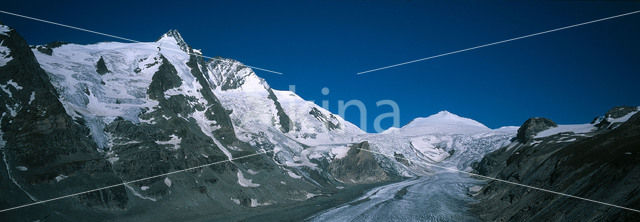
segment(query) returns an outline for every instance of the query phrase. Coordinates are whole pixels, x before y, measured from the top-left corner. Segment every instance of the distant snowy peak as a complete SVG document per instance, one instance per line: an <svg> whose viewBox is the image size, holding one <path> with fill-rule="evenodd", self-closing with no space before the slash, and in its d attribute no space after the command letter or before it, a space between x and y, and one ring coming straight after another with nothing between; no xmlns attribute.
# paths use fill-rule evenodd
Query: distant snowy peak
<svg viewBox="0 0 640 222"><path fill-rule="evenodd" d="M416 124L420 125L421 124L447 123L454 123L464 125L476 126L478 127L490 129L481 123L471 119L459 116L445 110L432 115L425 118L417 118L408 125Z"/></svg>
<svg viewBox="0 0 640 222"><path fill-rule="evenodd" d="M447 111L441 111L425 118L416 118L408 124L397 130L393 130L387 133L397 132L408 136L412 135L429 134L472 134L490 131L492 130L481 123L474 120L456 115Z"/></svg>

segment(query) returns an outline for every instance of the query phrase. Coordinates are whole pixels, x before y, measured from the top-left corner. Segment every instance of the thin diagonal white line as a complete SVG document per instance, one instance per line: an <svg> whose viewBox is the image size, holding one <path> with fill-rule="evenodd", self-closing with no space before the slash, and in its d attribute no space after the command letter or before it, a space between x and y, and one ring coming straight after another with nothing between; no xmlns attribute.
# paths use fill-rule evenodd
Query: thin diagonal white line
<svg viewBox="0 0 640 222"><path fill-rule="evenodd" d="M537 190L559 195L577 199L591 202L609 206L640 213L640 210L621 206L608 203L568 194L563 193L546 189L518 183L500 179L482 175L464 171L453 168L451 168L435 165L422 160L414 160L401 157L397 157L378 152L360 148L355 148L357 149L381 155L392 158L397 158L406 160L410 161L419 162L429 166L447 170L453 171L470 175L496 181L524 187Z"/></svg>
<svg viewBox="0 0 640 222"><path fill-rule="evenodd" d="M635 11L617 15L599 19L581 23L549 30L522 36L504 40L486 44L480 45L473 47L459 50L441 54L424 58L417 59L405 62L373 69L365 71L359 72L358 71L357 75L361 75L366 73L373 72L386 69L418 62L432 59L440 57L454 54L472 50L504 43L522 39L544 34L572 28L585 25L603 21L621 17L638 13L640 12L640 10L637 11Z"/></svg>
<svg viewBox="0 0 640 222"><path fill-rule="evenodd" d="M31 206L45 203L70 197L107 189L125 185L138 182L155 178L162 177L191 170L202 168L209 166L227 162L231 162L233 160L243 159L246 158L271 152L273 152L273 149L268 151L260 152L243 156L225 160L215 162L198 166L185 169L179 170L157 175L152 176L138 179L121 183L103 187L85 191L58 197L26 204L4 209L0 210L0 213Z"/></svg>
<svg viewBox="0 0 640 222"><path fill-rule="evenodd" d="M14 16L32 20L45 23L51 24L63 27L72 29L91 33L108 37L118 39L135 43L146 43L148 42L143 42L127 38L105 33L91 30L74 26L68 25L47 20L28 16L10 12L6 11L0 10L0 14L1 13ZM279 75L283 75L283 73L263 68L248 65L244 64L246 66L253 69L274 73ZM217 58L202 55L188 52L185 53L189 54L215 60L219 60L227 62L228 61ZM183 52L184 51L172 48L165 48L161 47L162 49L179 52Z"/></svg>

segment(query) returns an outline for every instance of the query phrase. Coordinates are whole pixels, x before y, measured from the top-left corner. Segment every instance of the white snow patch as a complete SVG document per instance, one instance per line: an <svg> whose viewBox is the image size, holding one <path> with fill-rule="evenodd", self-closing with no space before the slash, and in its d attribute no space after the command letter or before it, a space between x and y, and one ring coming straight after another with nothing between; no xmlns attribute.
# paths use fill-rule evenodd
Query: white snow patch
<svg viewBox="0 0 640 222"><path fill-rule="evenodd" d="M251 181L253 180L244 177L243 173L239 170L237 172L238 181L237 181L239 185L240 185L243 187L259 187L260 185L261 184L256 184Z"/></svg>
<svg viewBox="0 0 640 222"><path fill-rule="evenodd" d="M119 160L119 157L115 156L107 158L108 161L112 164Z"/></svg>
<svg viewBox="0 0 640 222"><path fill-rule="evenodd" d="M112 164L119 160L119 158L117 154L112 150L109 150L106 154L107 160Z"/></svg>
<svg viewBox="0 0 640 222"><path fill-rule="evenodd" d="M347 156L348 150L349 152L350 147L346 146L343 146L341 147L332 148L331 150L331 153L335 155L334 158L337 159L341 159Z"/></svg>
<svg viewBox="0 0 640 222"><path fill-rule="evenodd" d="M9 104L5 104L5 106L9 112L9 114L13 117L15 117L17 114L17 110L19 109L19 105L17 104L12 105L14 106L9 106Z"/></svg>
<svg viewBox="0 0 640 222"><path fill-rule="evenodd" d="M577 140L576 138L563 138L558 141L559 142L573 142Z"/></svg>
<svg viewBox="0 0 640 222"><path fill-rule="evenodd" d="M290 171L287 172L289 176L293 178L298 179L302 178L302 176L300 176Z"/></svg>
<svg viewBox="0 0 640 222"><path fill-rule="evenodd" d="M627 114L626 115L619 118L608 118L608 121L611 123L617 123L624 122L628 121L631 117L637 113L639 111L634 111Z"/></svg>
<svg viewBox="0 0 640 222"><path fill-rule="evenodd" d="M272 205L272 203L267 201L268 202L260 203L259 203L257 199L255 199L251 198L251 200L250 207L254 207L267 206Z"/></svg>
<svg viewBox="0 0 640 222"><path fill-rule="evenodd" d="M30 98L28 103L30 106L35 99L35 91L33 91L30 96Z"/></svg>
<svg viewBox="0 0 640 222"><path fill-rule="evenodd" d="M67 178L68 178L68 176L61 174L55 177L56 182L59 182Z"/></svg>
<svg viewBox="0 0 640 222"><path fill-rule="evenodd" d="M155 202L156 200L155 198L147 197L141 194L134 189L134 188L127 184L125 184L125 188L126 186L134 195L134 196L138 197L142 199L153 201Z"/></svg>
<svg viewBox="0 0 640 222"><path fill-rule="evenodd" d="M11 92L8 87L8 86L12 86L14 89L19 90L23 89L23 87L22 87L11 79L9 80L8 80L6 84L0 84L0 89L1 89L6 93L10 96L8 97L13 97L12 93ZM2 66L1 63L0 66Z"/></svg>
<svg viewBox="0 0 640 222"><path fill-rule="evenodd" d="M595 125L589 124L570 124L566 125L559 125L555 127L539 132L534 138L540 138L566 132L571 132L575 134L581 134L588 133L596 129Z"/></svg>
<svg viewBox="0 0 640 222"><path fill-rule="evenodd" d="M16 90L21 90L24 88L22 87L17 83L12 80L7 80L9 81L5 84L13 86Z"/></svg>
<svg viewBox="0 0 640 222"><path fill-rule="evenodd" d="M171 139L167 141L155 141L156 144L163 145L173 145L173 149L176 150L177 150L180 148L181 138L174 134L173 133L170 137Z"/></svg>
<svg viewBox="0 0 640 222"><path fill-rule="evenodd" d="M307 193L306 195L306 199L308 199L312 198L316 196L321 196L319 194Z"/></svg>
<svg viewBox="0 0 640 222"><path fill-rule="evenodd" d="M151 187L146 186L142 186L139 188L143 191L145 191L149 189Z"/></svg>
<svg viewBox="0 0 640 222"><path fill-rule="evenodd" d="M473 193L475 193L479 192L482 188L482 186L476 186L478 185L469 187L469 191Z"/></svg>
<svg viewBox="0 0 640 222"><path fill-rule="evenodd" d="M8 32L12 31L11 30L11 28L9 26L3 25L0 24L0 35L9 36Z"/></svg>
<svg viewBox="0 0 640 222"><path fill-rule="evenodd" d="M235 198L230 198L231 201L238 205L240 205L240 200Z"/></svg>
<svg viewBox="0 0 640 222"><path fill-rule="evenodd" d="M3 46L4 40L0 41L0 67L4 66L10 61L13 59L10 55L11 50L8 48L9 47Z"/></svg>

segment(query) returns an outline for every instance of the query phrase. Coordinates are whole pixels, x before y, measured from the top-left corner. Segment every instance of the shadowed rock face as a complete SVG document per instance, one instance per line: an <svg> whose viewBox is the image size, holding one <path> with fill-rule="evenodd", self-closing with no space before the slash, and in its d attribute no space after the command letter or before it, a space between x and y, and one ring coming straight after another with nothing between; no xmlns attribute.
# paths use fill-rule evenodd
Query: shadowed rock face
<svg viewBox="0 0 640 222"><path fill-rule="evenodd" d="M39 46L35 46L38 51L51 56L53 54L53 50L58 47L62 45L67 44L66 42L56 41L48 43L45 45Z"/></svg>
<svg viewBox="0 0 640 222"><path fill-rule="evenodd" d="M520 128L518 129L516 139L522 142L524 142L528 141L534 137L537 133L550 128L555 126L556 128L557 124L550 120L545 118L535 117L537 118L531 118L524 122Z"/></svg>
<svg viewBox="0 0 640 222"><path fill-rule="evenodd" d="M506 180L577 196L635 209L640 209L640 187L640 164L640 114L635 114L627 121L614 129L599 130L593 137L576 136L575 142L558 142L560 135L543 138L537 143L514 144L510 147L502 148L484 157L477 169L481 174ZM474 211L485 220L492 221L633 221L637 219L638 213L609 206L576 199L499 182L493 181L483 188L477 197L482 201L474 207Z"/></svg>
<svg viewBox="0 0 640 222"><path fill-rule="evenodd" d="M104 59L101 56L96 65L96 72L102 75L103 75L110 72L106 66Z"/></svg>
<svg viewBox="0 0 640 222"><path fill-rule="evenodd" d="M0 177L0 208L7 208L55 197L123 182L111 169L110 163L105 160L97 150L97 145L90 138L88 129L80 123L73 120L67 113L57 98L57 94L46 73L40 67L27 43L14 29L0 37L0 42L11 51L12 60L0 68L0 84L5 85L7 90L0 91L0 151L1 158ZM63 209L72 211L90 208L117 210L124 209L129 200L123 186L100 191L62 200L52 205L35 206L28 210L18 210L2 213L3 221L18 220L32 221L41 218L48 218L52 220L60 220L60 216L53 212Z"/></svg>
<svg viewBox="0 0 640 222"><path fill-rule="evenodd" d="M288 115L285 113L282 107L274 93L272 89L268 89L269 94L268 98L274 101L274 104L277 110L277 113L281 127L281 132L286 133L290 131L292 127L292 122Z"/></svg>
<svg viewBox="0 0 640 222"><path fill-rule="evenodd" d="M336 122L336 117L332 115L331 115L328 117L321 113L318 109L314 108L312 108L309 112L310 115L312 115L317 119L325 123L327 129L332 130L339 129L340 127L340 125L333 122Z"/></svg>
<svg viewBox="0 0 640 222"><path fill-rule="evenodd" d="M370 152L365 151L360 149L370 150L369 145L366 141L361 143L352 145L344 158L334 160L329 166L330 173L338 180L344 183L353 184L362 184L382 182L390 179L390 177L375 159L374 155Z"/></svg>

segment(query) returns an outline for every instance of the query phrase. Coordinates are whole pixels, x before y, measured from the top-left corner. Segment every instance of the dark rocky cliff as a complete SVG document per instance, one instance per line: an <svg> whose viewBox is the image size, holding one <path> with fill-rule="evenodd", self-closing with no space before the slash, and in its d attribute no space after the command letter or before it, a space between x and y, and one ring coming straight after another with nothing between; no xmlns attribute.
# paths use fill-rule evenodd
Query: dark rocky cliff
<svg viewBox="0 0 640 222"><path fill-rule="evenodd" d="M2 167L0 167L0 208L7 208L37 201L123 182L112 170L109 162L105 160L98 151L97 146L89 136L89 130L80 122L74 121L67 113L57 98L57 94L50 82L46 73L40 67L27 43L14 29L5 35L0 35L1 44L10 49L12 59L4 66L0 67L0 82L3 86L0 96L0 120L3 145L1 144ZM57 212L62 209L71 211L92 208L100 208L118 211L125 209L128 199L124 187L115 187L97 192L81 195L63 200L59 204L45 207L37 206L31 209L21 209L0 214L1 221L32 221L42 218L57 220L63 219Z"/></svg>
<svg viewBox="0 0 640 222"><path fill-rule="evenodd" d="M640 209L640 137L640 114L637 113L616 128L601 127L592 137L573 136L576 141L566 140L567 135L548 136L535 143L517 143L500 149L486 156L477 167L480 174L519 183L634 209ZM481 202L474 206L474 211L486 221L635 221L640 214L636 212L541 191L495 181L492 181L479 192L478 198Z"/></svg>

